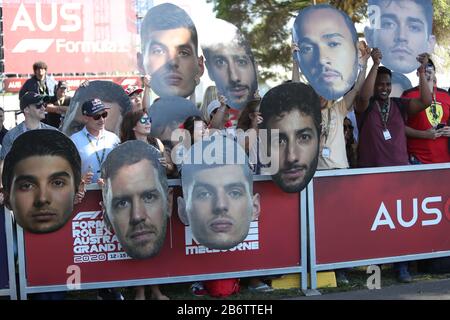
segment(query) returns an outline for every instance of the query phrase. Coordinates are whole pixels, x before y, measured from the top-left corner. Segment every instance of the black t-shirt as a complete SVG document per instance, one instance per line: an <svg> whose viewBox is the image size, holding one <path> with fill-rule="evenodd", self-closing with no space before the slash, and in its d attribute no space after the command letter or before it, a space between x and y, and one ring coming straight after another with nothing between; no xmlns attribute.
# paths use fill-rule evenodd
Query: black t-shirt
<svg viewBox="0 0 450 320"><path fill-rule="evenodd" d="M56 113L47 113L45 118L43 121L43 123L50 125L56 128L59 128L61 121L61 115ZM56 96L52 96L49 101L49 103L56 105L63 106L69 106L70 104L70 97L65 97L65 101L61 104L60 105Z"/></svg>
<svg viewBox="0 0 450 320"><path fill-rule="evenodd" d="M9 130L5 129L6 128L2 126L2 129L0 131L0 145L3 144L3 139L6 134L8 131Z"/></svg>

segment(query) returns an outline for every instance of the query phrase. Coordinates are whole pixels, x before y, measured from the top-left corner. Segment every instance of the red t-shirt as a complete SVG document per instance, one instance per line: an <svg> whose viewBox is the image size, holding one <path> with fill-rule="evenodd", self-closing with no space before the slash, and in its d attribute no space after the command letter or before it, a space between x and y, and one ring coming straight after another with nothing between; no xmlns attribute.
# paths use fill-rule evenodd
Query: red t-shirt
<svg viewBox="0 0 450 320"><path fill-rule="evenodd" d="M447 91L435 87L436 101L435 113L431 107L413 116L409 116L406 125L417 130L427 130L436 126L437 124L442 123L448 125L450 113L450 96ZM448 137L441 137L434 140L432 139L407 138L407 145L409 155L413 155L422 163L437 163L450 162L450 152L448 144ZM420 98L419 88L415 87L403 93L402 98Z"/></svg>
<svg viewBox="0 0 450 320"><path fill-rule="evenodd" d="M229 127L236 128L237 126L238 121L241 111L236 109L229 109L229 112L230 116L229 120L225 126L227 128L231 128Z"/></svg>

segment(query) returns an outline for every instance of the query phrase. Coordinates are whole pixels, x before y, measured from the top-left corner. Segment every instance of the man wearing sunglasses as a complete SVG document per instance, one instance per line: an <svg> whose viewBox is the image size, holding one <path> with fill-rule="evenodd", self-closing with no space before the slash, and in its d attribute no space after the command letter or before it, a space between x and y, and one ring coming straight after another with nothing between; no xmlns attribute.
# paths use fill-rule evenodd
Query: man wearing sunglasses
<svg viewBox="0 0 450 320"><path fill-rule="evenodd" d="M53 127L45 124L41 122L45 117L45 104L42 96L34 92L26 92L20 100L20 110L17 114L24 113L25 120L14 128L9 131L4 137L2 147L0 154L0 159L3 161L7 154L10 150L15 139L23 133L30 130L41 129L57 129Z"/></svg>
<svg viewBox="0 0 450 320"><path fill-rule="evenodd" d="M105 105L100 99L92 99L83 103L82 108L83 121L85 124L84 128L71 136L72 141L74 142L80 154L82 165L82 171L83 179L86 184L97 182L100 177L100 172L101 166L108 154L121 142L116 134L105 130L105 122L108 115L109 106Z"/></svg>
<svg viewBox="0 0 450 320"><path fill-rule="evenodd" d="M45 104L43 100L44 97L34 92L26 92L20 99L20 113L24 113L25 120L21 123L6 133L3 139L2 147L0 153L0 174L3 169L3 162L6 156L9 152L14 142L21 134L30 130L41 129L57 129L41 122L45 117ZM3 196L0 196L0 202L3 203Z"/></svg>

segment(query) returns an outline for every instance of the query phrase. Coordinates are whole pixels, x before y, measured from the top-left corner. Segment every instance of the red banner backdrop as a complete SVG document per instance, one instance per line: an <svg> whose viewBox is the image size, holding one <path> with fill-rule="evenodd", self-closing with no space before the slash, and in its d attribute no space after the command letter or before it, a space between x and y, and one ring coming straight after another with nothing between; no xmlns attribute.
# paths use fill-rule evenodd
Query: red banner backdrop
<svg viewBox="0 0 450 320"><path fill-rule="evenodd" d="M50 73L67 73L76 72L80 73L119 72L130 72L136 69L136 55L137 41L136 14L132 1L124 0L99 0L95 1L87 0L63 1L11 1L3 1L3 27L5 66L5 73L14 73L25 74L32 73L32 63L38 60L44 61L48 64Z"/></svg>
<svg viewBox="0 0 450 320"><path fill-rule="evenodd" d="M144 260L127 259L114 235L105 229L99 206L101 195L100 191L88 191L85 200L74 211L73 219L65 227L54 233L37 235L29 233L24 233L27 278L29 286L64 285L68 277L67 268L73 264L81 268L81 283L85 283L182 276L290 267L300 266L300 207L299 194L285 194L270 181L254 183L254 192L261 194L261 213L258 222L252 222L249 235L244 242L227 251L211 250L197 244L192 239L188 228L181 224L174 209L167 231L167 235L164 246L159 254L155 257Z"/></svg>
<svg viewBox="0 0 450 320"><path fill-rule="evenodd" d="M137 85L141 86L141 82L140 77L136 76L122 77L101 77L103 76L95 77L72 77L69 76L65 77L54 77L57 81L61 80L65 80L69 86L69 90L75 90L86 80L92 81L96 80L111 81L116 83L120 85L125 88L129 85ZM25 82L29 78L6 78L4 81L4 91L12 93L18 93Z"/></svg>
<svg viewBox="0 0 450 320"><path fill-rule="evenodd" d="M323 264L425 253L450 250L450 169L386 173L314 178L314 199L316 263Z"/></svg>

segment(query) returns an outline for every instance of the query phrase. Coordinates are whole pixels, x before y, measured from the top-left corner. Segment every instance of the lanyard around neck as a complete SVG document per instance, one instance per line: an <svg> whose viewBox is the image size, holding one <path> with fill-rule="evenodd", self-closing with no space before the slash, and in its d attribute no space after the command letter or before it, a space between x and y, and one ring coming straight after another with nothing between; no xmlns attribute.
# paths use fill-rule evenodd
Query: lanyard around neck
<svg viewBox="0 0 450 320"><path fill-rule="evenodd" d="M327 140L330 132L331 122L331 107L329 108L327 108L328 115L327 124L324 131L324 135L325 139L324 144L326 145Z"/></svg>
<svg viewBox="0 0 450 320"><path fill-rule="evenodd" d="M105 156L106 148L103 148L102 153L101 159L100 157L95 147L96 147L94 143L92 142L91 138L90 138L88 133L85 133L86 136L90 144L94 149L95 153L99 166L100 168L104 160Z"/></svg>
<svg viewBox="0 0 450 320"><path fill-rule="evenodd" d="M389 116L390 106L390 98L388 101L381 106L380 105L378 101L377 102L380 112L381 120L383 125L386 130L387 128L387 124Z"/></svg>

